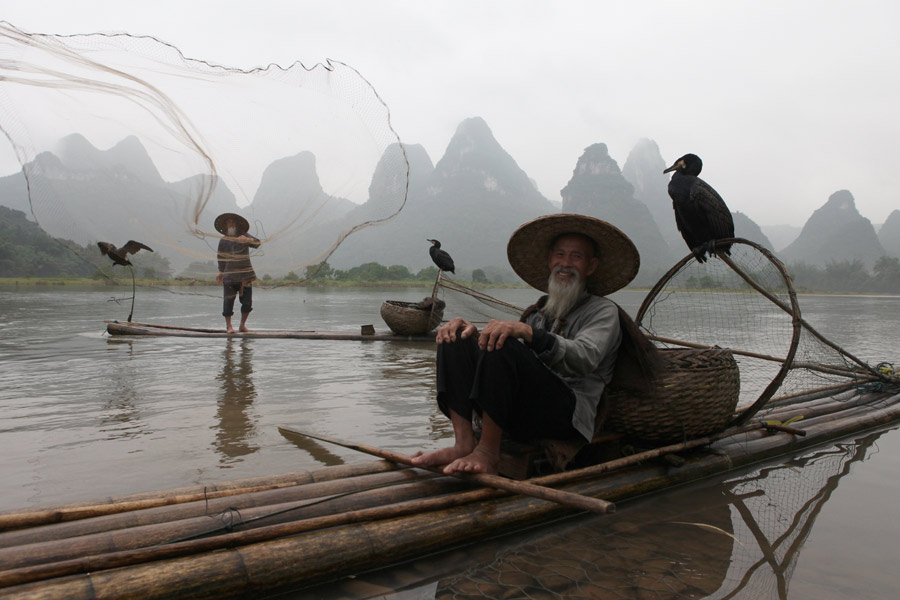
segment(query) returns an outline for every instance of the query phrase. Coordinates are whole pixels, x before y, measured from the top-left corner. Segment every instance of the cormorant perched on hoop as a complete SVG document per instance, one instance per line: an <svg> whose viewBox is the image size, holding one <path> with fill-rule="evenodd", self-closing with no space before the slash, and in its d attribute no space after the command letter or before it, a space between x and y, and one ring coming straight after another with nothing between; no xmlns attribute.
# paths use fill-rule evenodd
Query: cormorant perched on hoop
<svg viewBox="0 0 900 600"><path fill-rule="evenodd" d="M685 241L697 260L702 263L706 261L705 252L712 256L719 250L730 256L730 244L724 244L717 248L715 240L734 237L734 224L732 214L719 194L708 184L697 176L702 171L702 160L694 154L686 154L680 158L670 167L665 169L663 173L675 171L668 185L668 192L673 201L676 224Z"/></svg>
<svg viewBox="0 0 900 600"><path fill-rule="evenodd" d="M142 249L153 252L150 247L142 243L130 239L125 245L119 248L110 243L102 242L97 243L102 255L106 255L116 264L124 266L133 264L127 258L128 254L135 254Z"/></svg>
<svg viewBox="0 0 900 600"><path fill-rule="evenodd" d="M427 239L432 245L428 252L436 266L441 270L455 274L455 267L454 262L450 255L445 251L441 249L441 243L437 240L431 239Z"/></svg>

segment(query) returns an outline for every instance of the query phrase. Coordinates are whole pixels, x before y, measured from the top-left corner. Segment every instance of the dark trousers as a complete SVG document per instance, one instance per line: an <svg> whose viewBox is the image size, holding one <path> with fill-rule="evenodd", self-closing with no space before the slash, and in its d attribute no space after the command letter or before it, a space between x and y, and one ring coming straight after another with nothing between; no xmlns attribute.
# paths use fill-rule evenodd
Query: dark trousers
<svg viewBox="0 0 900 600"><path fill-rule="evenodd" d="M532 351L518 340L507 340L501 349L489 352L479 349L474 337L437 345L437 398L440 410L450 418L450 410L471 421L473 412L481 415L485 412L510 437L522 441L541 439L570 439L583 437L571 426L575 403L574 393L561 379L542 363Z"/></svg>
<svg viewBox="0 0 900 600"><path fill-rule="evenodd" d="M241 314L252 312L252 287L245 286L241 289L241 283L235 284L224 284L223 316L229 317L234 314L233 309L236 296L239 298L241 307Z"/></svg>

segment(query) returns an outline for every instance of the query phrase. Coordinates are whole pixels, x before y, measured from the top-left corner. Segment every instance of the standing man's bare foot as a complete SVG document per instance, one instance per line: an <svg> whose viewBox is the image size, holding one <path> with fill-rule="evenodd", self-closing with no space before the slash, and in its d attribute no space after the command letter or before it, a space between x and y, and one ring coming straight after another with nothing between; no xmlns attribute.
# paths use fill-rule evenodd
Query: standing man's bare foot
<svg viewBox="0 0 900 600"><path fill-rule="evenodd" d="M446 466L443 471L445 474L462 473L479 473L498 474L497 468L499 464L499 453L490 452L479 445L469 454L458 458Z"/></svg>
<svg viewBox="0 0 900 600"><path fill-rule="evenodd" d="M245 326L241 326L239 330L239 331L244 333L248 333L252 330L250 330Z"/></svg>
<svg viewBox="0 0 900 600"><path fill-rule="evenodd" d="M450 447L440 449L428 452L419 451L411 457L411 462L417 466L435 466L446 465L460 458L469 454L473 451L474 446L455 445Z"/></svg>

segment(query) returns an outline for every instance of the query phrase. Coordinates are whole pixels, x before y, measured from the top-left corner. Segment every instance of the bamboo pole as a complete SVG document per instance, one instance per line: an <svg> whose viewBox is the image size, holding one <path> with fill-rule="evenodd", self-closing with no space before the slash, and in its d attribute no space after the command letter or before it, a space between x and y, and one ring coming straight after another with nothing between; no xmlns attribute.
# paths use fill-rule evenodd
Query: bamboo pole
<svg viewBox="0 0 900 600"><path fill-rule="evenodd" d="M12 599L27 598L79 600L105 597L192 598L236 598L294 589L363 570L381 567L457 544L536 524L572 512L561 505L528 497L515 497L493 500L477 505L455 507L440 511L381 520L310 533L208 554L103 571L4 589L6 597ZM743 450L727 455L710 454L689 459L683 467L675 469L652 465L592 480L567 488L571 492L623 500L750 464L774 453L790 452L900 420L900 397L894 396L889 407L872 411L863 418L845 420L817 428L809 437L785 443L785 434L778 434L756 441Z"/></svg>
<svg viewBox="0 0 900 600"><path fill-rule="evenodd" d="M120 529L93 534L14 546L0 550L0 562L6 569L21 568L62 561L71 557L87 557L112 552L149 548L211 535L219 535L236 530L245 530L292 521L306 520L343 512L357 512L364 509L457 492L469 486L454 478L432 476L428 481L421 480L388 488L379 488L279 504L165 522L157 524Z"/></svg>
<svg viewBox="0 0 900 600"><path fill-rule="evenodd" d="M486 486L513 493L531 496L559 503L576 509L600 513L614 512L615 508L614 504L597 498L583 497L525 482L512 480L498 475L483 473L453 473L454 476ZM317 440L331 443L404 464L415 466L410 457L387 450L361 444L357 444L318 434L312 434L285 427L278 427L283 433L287 432L312 438ZM427 468L439 473L444 472L436 468Z"/></svg>
<svg viewBox="0 0 900 600"><path fill-rule="evenodd" d="M0 532L17 529L136 510L185 503L282 488L405 469L389 461L374 461L366 463L361 463L290 473L274 476L254 477L207 484L109 497L82 502L0 512Z"/></svg>
<svg viewBox="0 0 900 600"><path fill-rule="evenodd" d="M279 488L207 500L201 500L126 512L68 522L55 523L36 528L14 530L0 534L0 548L18 545L92 534L101 532L162 523L259 507L306 500L389 485L406 483L426 478L434 478L433 473L418 469L404 469L344 478L284 488Z"/></svg>

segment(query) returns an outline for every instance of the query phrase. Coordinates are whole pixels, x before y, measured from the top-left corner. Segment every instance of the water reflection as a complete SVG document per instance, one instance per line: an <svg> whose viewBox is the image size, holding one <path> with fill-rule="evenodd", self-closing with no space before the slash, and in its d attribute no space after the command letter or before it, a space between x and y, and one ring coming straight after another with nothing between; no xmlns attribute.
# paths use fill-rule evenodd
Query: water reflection
<svg viewBox="0 0 900 600"><path fill-rule="evenodd" d="M711 600L775 598L787 600L790 580L804 544L824 506L854 463L863 460L883 431L843 444L825 448L722 482L664 494L624 506L616 515L579 519L545 534L524 534L423 559L398 568L321 588L322 597L345 598L434 598L439 599L494 598L675 599L700 598Z"/></svg>
<svg viewBox="0 0 900 600"><path fill-rule="evenodd" d="M222 370L216 378L220 383L220 394L217 404L214 448L221 457L220 463L228 463L257 451L259 446L251 443L258 418L252 411L257 394L253 380L252 349L252 341L247 339L236 340L229 338L223 352Z"/></svg>
<svg viewBox="0 0 900 600"><path fill-rule="evenodd" d="M118 352L122 347L126 347L129 360L117 364L116 368L109 370L109 377L111 385L110 393L103 407L103 411L100 416L100 431L106 433L109 440L135 438L145 433L138 407L140 396L136 388L136 377L135 366L132 361L134 357L134 348L131 342L114 342L110 338L107 342L107 348ZM100 367L106 372L106 364Z"/></svg>

